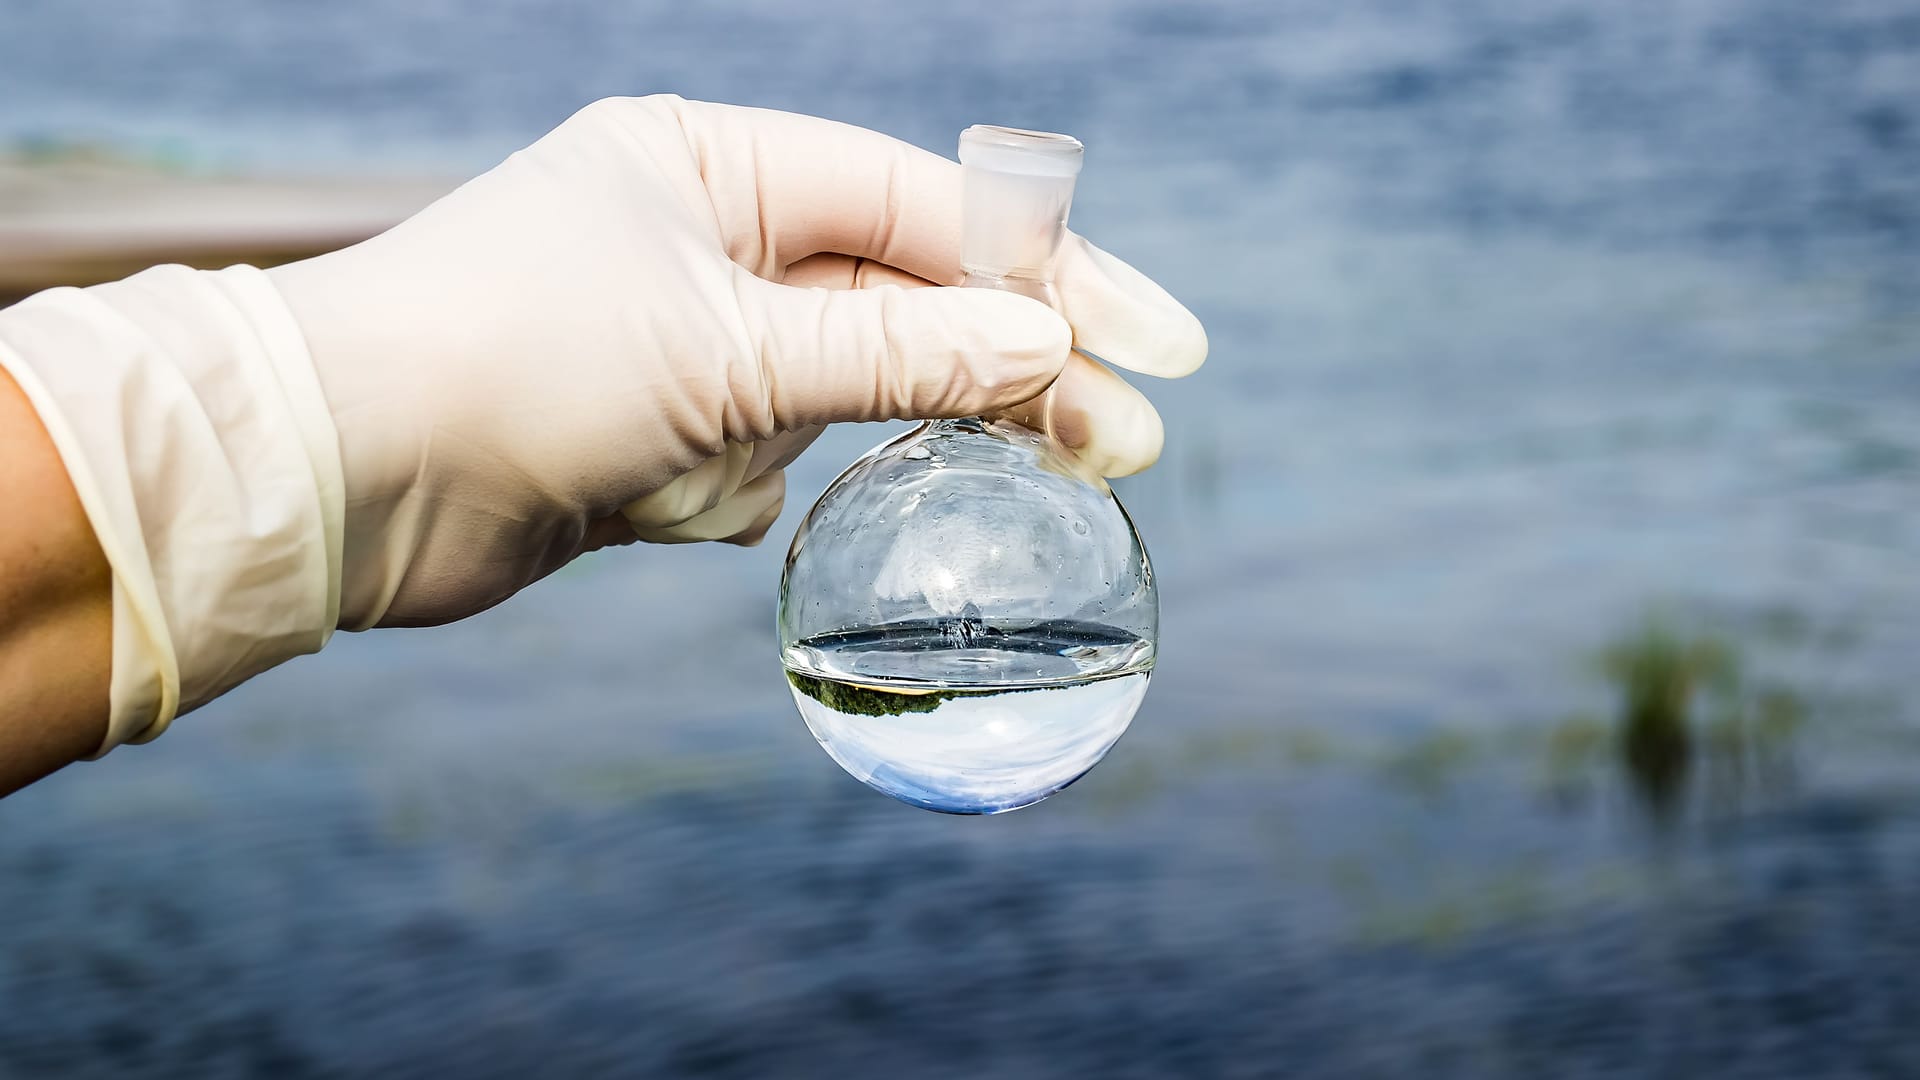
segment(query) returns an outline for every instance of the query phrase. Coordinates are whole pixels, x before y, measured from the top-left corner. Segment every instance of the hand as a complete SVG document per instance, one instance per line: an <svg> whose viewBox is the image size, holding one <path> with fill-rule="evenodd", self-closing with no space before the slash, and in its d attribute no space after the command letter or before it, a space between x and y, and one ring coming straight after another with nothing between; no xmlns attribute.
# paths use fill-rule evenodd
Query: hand
<svg viewBox="0 0 1920 1080"><path fill-rule="evenodd" d="M1108 476L1141 470L1159 455L1161 423L1146 399L1103 366L1068 352L1071 342L1120 366L1165 377L1187 374L1204 360L1206 339L1197 319L1141 274L1077 237L1069 237L1055 276L1063 316L1009 293L943 288L960 280L960 166L872 131L802 116L657 97L603 100L400 226L359 246L270 272L303 332L338 434L346 491L341 627L443 623L487 608L592 547L629 540L758 542L781 510L785 467L828 422L962 416L1007 409L1043 425Z"/></svg>

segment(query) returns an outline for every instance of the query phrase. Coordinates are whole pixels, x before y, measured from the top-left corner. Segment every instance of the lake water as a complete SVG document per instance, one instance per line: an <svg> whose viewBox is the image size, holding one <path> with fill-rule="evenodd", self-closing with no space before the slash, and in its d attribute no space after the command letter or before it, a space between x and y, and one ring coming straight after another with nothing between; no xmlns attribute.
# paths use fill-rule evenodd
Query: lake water
<svg viewBox="0 0 1920 1080"><path fill-rule="evenodd" d="M11 0L0 24L0 142L94 141L187 166L354 172L480 169L598 95L663 91L834 115L943 151L974 121L1070 131L1090 147L1073 223L1186 298L1211 329L1213 358L1196 378L1150 386L1170 430L1162 465L1122 488L1160 572L1164 628L1153 687L1129 734L1088 778L1029 811L969 821L918 812L864 789L819 752L791 703L771 628L783 539L835 471L890 429L833 432L794 469L788 513L763 549L629 549L591 558L487 615L446 629L348 636L180 722L162 741L71 770L0 805L0 1074L791 1075L1915 1075L1920 1064L1920 714L1913 693L1920 647L1920 5L1879 0L1130 3L907 5L434 3Z"/></svg>

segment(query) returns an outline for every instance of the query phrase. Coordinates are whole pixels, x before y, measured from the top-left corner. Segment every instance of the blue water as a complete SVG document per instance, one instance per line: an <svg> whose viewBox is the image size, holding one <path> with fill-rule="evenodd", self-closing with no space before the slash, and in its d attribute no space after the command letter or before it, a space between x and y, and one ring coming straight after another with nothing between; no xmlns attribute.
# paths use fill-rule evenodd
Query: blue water
<svg viewBox="0 0 1920 1080"><path fill-rule="evenodd" d="M455 173L482 167L600 94L663 91L834 115L944 151L974 121L1071 131L1090 147L1073 223L1185 297L1210 327L1214 357L1197 378L1150 386L1170 429L1162 466L1122 489L1161 574L1164 631L1153 689L1126 740L1088 778L1034 810L985 821L936 818L867 792L819 753L789 702L770 629L782 542L757 550L629 549L590 559L493 612L450 629L354 636L185 719L163 740L69 772L0 805L0 1074L914 1075L1895 1075L1920 1073L1920 714L1912 695L1920 606L1920 5L1883 0L1358 2L966 5L629 4L11 0L0 17L0 143L96 142L192 168ZM1684 751L1640 730L1619 673L1669 634L1697 672ZM781 538L832 474L883 432L834 432L796 467Z"/></svg>

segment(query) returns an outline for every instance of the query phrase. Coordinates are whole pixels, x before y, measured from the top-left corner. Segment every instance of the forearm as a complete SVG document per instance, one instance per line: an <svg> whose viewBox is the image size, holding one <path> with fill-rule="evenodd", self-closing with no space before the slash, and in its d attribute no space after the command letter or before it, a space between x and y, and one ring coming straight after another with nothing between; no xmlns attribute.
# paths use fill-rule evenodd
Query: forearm
<svg viewBox="0 0 1920 1080"><path fill-rule="evenodd" d="M12 377L0 367L0 508L0 643L0 795L4 795L98 749L104 737L108 711L112 633L112 588L109 567L47 431Z"/></svg>

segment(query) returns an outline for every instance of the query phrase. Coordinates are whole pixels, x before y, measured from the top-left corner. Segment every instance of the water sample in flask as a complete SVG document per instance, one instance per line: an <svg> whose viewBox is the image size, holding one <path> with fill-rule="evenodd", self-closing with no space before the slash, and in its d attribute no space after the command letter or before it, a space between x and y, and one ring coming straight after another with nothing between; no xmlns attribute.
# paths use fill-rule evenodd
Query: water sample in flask
<svg viewBox="0 0 1920 1080"><path fill-rule="evenodd" d="M992 814L1032 804L1072 783L1097 764L1125 731L1144 696L1154 663L1158 608L1151 567L1136 529L1107 484L1048 436L1004 418L931 421L868 452L832 483L802 522L789 551L781 586L779 620L782 660L799 710L821 746L856 779L910 804L951 814ZM1069 136L977 125L960 136L965 210L963 260L967 286L1011 290L1054 305L1051 269L1062 238L1084 148Z"/></svg>

